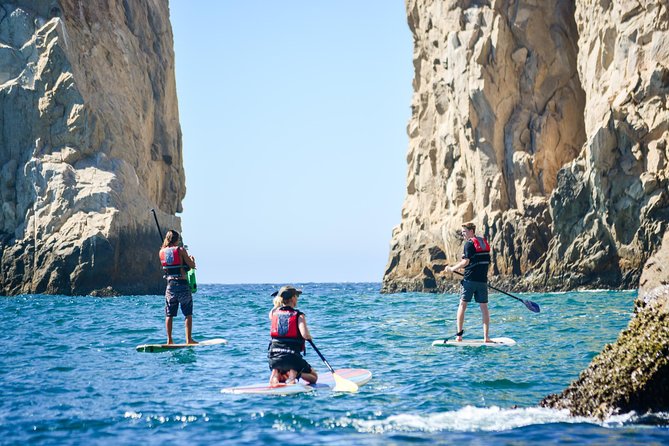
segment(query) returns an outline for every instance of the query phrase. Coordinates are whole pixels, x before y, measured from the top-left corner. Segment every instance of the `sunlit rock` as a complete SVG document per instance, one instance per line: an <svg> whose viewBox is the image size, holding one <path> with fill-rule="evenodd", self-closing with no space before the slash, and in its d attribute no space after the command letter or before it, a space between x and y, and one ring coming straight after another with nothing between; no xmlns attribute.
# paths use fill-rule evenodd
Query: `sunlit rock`
<svg viewBox="0 0 669 446"><path fill-rule="evenodd" d="M156 254L160 241L150 210L155 207L164 227L179 227L181 221L173 215L180 211L185 188L174 74L174 56L167 1L151 2L128 0L123 2L39 1L19 0L0 4L0 162L2 203L0 210L1 294L34 293L86 294L95 290L114 290L125 294L159 292L161 284Z"/></svg>

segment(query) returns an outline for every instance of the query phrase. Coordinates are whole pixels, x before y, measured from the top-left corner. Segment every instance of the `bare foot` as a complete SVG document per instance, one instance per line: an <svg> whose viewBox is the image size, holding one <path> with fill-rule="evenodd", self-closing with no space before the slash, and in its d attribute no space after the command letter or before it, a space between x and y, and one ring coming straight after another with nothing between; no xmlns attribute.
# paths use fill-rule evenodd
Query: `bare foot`
<svg viewBox="0 0 669 446"><path fill-rule="evenodd" d="M455 341L458 342L462 342L463 338L462 340L462 336L456 336Z"/></svg>
<svg viewBox="0 0 669 446"><path fill-rule="evenodd" d="M296 384L298 379L296 371L291 369L288 373L287 375L286 384Z"/></svg>
<svg viewBox="0 0 669 446"><path fill-rule="evenodd" d="M484 342L487 343L494 343L494 341L492 339L488 338L484 339Z"/></svg>
<svg viewBox="0 0 669 446"><path fill-rule="evenodd" d="M187 344L198 344L199 342L194 340L194 339L191 338L191 339L187 341Z"/></svg>
<svg viewBox="0 0 669 446"><path fill-rule="evenodd" d="M173 344L173 340L170 338L169 337L166 344L169 345Z"/></svg>

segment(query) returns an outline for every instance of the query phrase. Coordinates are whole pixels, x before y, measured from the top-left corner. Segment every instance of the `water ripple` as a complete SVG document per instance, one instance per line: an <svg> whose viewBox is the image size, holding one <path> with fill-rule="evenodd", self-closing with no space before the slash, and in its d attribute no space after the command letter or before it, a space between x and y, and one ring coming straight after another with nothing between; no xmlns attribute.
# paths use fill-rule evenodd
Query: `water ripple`
<svg viewBox="0 0 669 446"><path fill-rule="evenodd" d="M634 292L535 294L524 295L542 306L541 314L529 313L525 307L503 295L491 294L491 335L512 337L519 343L511 348L432 348L431 341L454 335L457 296L416 293L379 295L379 284L296 284L306 290L299 305L306 313L316 344L334 368L353 367L372 369L375 377L356 394L319 392L280 398L220 394L220 388L267 380L268 311L276 284L253 285L202 285L195 297L194 334L199 339L222 337L230 340L228 345L151 354L134 352L136 344L165 341L163 296L126 296L109 299L30 295L0 298L0 322L12 327L18 343L0 338L0 376L4 391L0 403L0 437L4 443L77 444L252 444L275 443L308 444L373 444L438 443L518 444L536 441L611 444L668 443L667 414L627 415L601 422L568 417L565 413L534 407L545 395L563 390L607 343L613 342L630 320ZM480 311L474 306L467 311L465 337L481 337ZM320 373L327 370L311 347L306 358ZM183 319L181 315L174 322L175 341L183 341Z"/></svg>

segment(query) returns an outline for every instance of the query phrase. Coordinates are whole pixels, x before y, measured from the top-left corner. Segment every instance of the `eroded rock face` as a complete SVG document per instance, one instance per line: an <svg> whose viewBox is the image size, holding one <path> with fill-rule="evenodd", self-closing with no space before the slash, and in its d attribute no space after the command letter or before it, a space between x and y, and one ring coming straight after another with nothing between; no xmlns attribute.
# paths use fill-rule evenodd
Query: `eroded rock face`
<svg viewBox="0 0 669 446"><path fill-rule="evenodd" d="M633 411L642 414L649 412L660 412L669 410L669 285L664 284L656 287L649 291L641 290L638 298L635 303L635 314L627 329L622 332L615 343L607 345L601 353L595 357L587 369L563 393L550 395L540 401L542 406L569 410L572 415L597 417L603 419L615 414ZM653 280L665 283L669 280L665 265L663 273L659 275L652 274ZM654 265L645 270L657 270L659 258L653 260ZM662 256L666 258L666 252ZM666 251L668 246L664 245Z"/></svg>
<svg viewBox="0 0 669 446"><path fill-rule="evenodd" d="M393 230L390 258L383 284L384 291L444 289L451 280L443 274L443 266L460 258L463 241L457 235L462 222L473 220L479 225L478 233L489 238L494 254L493 273L511 277L524 275L543 260L551 237L551 218L548 207L548 198L557 185L557 171L576 157L585 139L583 116L585 98L577 73L577 35L573 5L558 0L540 1L464 1L407 0L409 24L414 36L414 93L409 132L407 195L402 211L402 223Z"/></svg>
<svg viewBox="0 0 669 446"><path fill-rule="evenodd" d="M36 293L84 294L101 289L129 293L161 292L162 282L156 253L160 242L150 210L156 208L163 227L179 228L181 222L173 215L180 211L185 189L175 84L172 38L167 1L130 0L103 2L19 0L0 4L0 190L3 198L0 212L1 294Z"/></svg>
<svg viewBox="0 0 669 446"><path fill-rule="evenodd" d="M493 248L492 276L518 289L555 290L580 288L634 288L638 283L643 263L659 245L669 217L667 170L669 63L669 15L665 1L649 0L637 2L577 1L575 10L562 1L457 1L407 0L409 24L415 36L413 113L409 126L408 183L401 224L393 230L390 257L383 283L383 291L445 289L453 280L443 274L444 266L459 259L462 242L455 234L462 221L474 220Z"/></svg>
<svg viewBox="0 0 669 446"><path fill-rule="evenodd" d="M581 156L558 173L558 186L551 198L551 212L554 222L552 239L542 278L548 289L572 288L580 286L633 288L637 286L642 267L649 255L657 250L669 220L669 199L667 187L667 144L669 140L669 115L667 97L669 90L669 13L666 2L648 0L639 2L577 1L576 20L579 25L579 74L588 97L584 115L587 137Z"/></svg>

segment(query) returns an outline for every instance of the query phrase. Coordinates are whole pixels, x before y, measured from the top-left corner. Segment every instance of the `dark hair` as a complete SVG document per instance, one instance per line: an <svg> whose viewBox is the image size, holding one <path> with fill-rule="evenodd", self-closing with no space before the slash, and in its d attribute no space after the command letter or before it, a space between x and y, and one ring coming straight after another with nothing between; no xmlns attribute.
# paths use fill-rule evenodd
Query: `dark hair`
<svg viewBox="0 0 669 446"><path fill-rule="evenodd" d="M162 246L164 248L170 246L172 246L179 242L180 238L180 237L179 233L175 230L168 230L165 236Z"/></svg>

